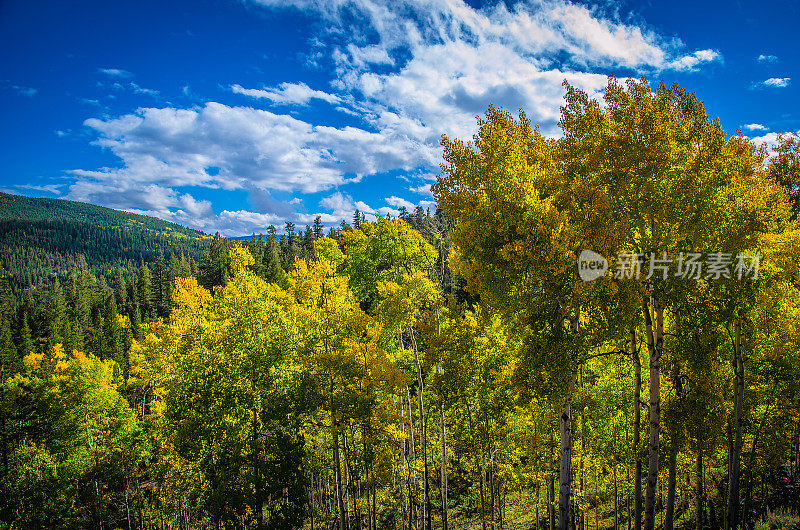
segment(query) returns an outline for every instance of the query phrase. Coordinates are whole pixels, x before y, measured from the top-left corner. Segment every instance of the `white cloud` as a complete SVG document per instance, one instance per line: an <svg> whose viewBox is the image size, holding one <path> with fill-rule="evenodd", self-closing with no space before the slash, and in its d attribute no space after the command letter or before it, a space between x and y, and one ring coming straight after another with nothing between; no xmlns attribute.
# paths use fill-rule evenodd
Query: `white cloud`
<svg viewBox="0 0 800 530"><path fill-rule="evenodd" d="M425 200L415 203L400 197L392 196L384 199L387 205L375 208L362 201L354 201L350 195L339 192L336 192L320 200L320 206L328 210L332 210L330 214L321 214L324 222L338 222L342 220L349 222L353 217L356 208L372 221L377 215L385 216L390 215L396 218L400 213L400 208L404 206L409 213L413 213L418 206L428 209L435 210L435 201Z"/></svg>
<svg viewBox="0 0 800 530"><path fill-rule="evenodd" d="M364 175L400 168L408 169L430 161L430 155L407 139L351 127L314 126L291 116L245 107L232 107L212 102L198 109L148 108L113 119L89 119L84 123L99 134L96 144L110 150L122 160L123 168L93 171L75 170L77 176L104 182L120 181L149 182L172 186L202 186L227 189L253 188L290 191L315 192L360 179ZM205 170L210 167L220 168L214 176Z"/></svg>
<svg viewBox="0 0 800 530"><path fill-rule="evenodd" d="M370 214L395 215L399 206L431 208L429 177L411 175L403 188L426 198L418 204L392 194L383 206L371 206L337 190L339 186L366 178L391 178L378 175L397 169L433 174L441 161L440 135L469 139L476 130L476 118L492 103L516 113L520 108L549 135L557 135L564 79L597 98L607 84L606 72L622 69L644 74L668 70L693 71L723 59L715 49L689 50L676 38L664 36L643 25L622 22L611 8L589 7L564 0L538 0L474 9L461 0L249 0L268 8L291 8L313 11L323 29L310 49L307 63L333 69L326 92L292 79L272 87L248 88L233 83L231 92L282 106L306 106L318 100L348 115L349 126L313 124L288 114L211 102L190 109L146 108L119 117L87 120L85 124L97 134L96 143L120 158L120 167L72 170L77 180L69 190L72 198L136 208L207 229L219 227L232 231L290 220L302 223L316 215L296 212L297 201L280 202L272 198L270 191L305 193L329 191L320 204L325 222L351 218L354 208ZM216 215L210 205L174 190L185 185L247 191L259 212L225 210ZM122 80L133 75L120 69L100 69L103 74ZM144 94L157 94L125 80L119 84Z"/></svg>
<svg viewBox="0 0 800 530"><path fill-rule="evenodd" d="M306 105L312 99L319 99L332 104L337 104L341 101L338 96L321 91L312 89L304 83L281 83L278 88L252 89L248 89L236 84L230 88L235 93L257 98L262 98L267 99L277 104L294 105Z"/></svg>
<svg viewBox="0 0 800 530"><path fill-rule="evenodd" d="M757 57L757 61L763 63L774 63L778 61L778 57L774 55L766 55L762 54Z"/></svg>
<svg viewBox="0 0 800 530"><path fill-rule="evenodd" d="M534 122L542 125L547 133L555 134L564 92L562 85L564 79L594 95L606 86L607 78L604 74L565 72L557 69L541 70L524 57L499 44L488 43L476 47L462 41L419 48L414 57L398 72L384 74L364 73L352 78L350 89L358 92L366 98L368 109L366 117L372 125L383 132L405 136L435 149L437 157L440 134L446 133L452 137L469 138L476 130L476 116L481 114L492 104L504 107L514 112L522 108Z"/></svg>
<svg viewBox="0 0 800 530"><path fill-rule="evenodd" d="M100 68L97 70L101 73L106 75L110 77L123 78L129 78L134 76L131 72L122 69L114 68Z"/></svg>
<svg viewBox="0 0 800 530"><path fill-rule="evenodd" d="M435 210L437 204L432 200L423 200L415 203L403 198L395 196L385 198L385 201L391 206L379 208L378 210L381 215L391 215L396 217L400 215L400 208L404 207L408 213L414 213L417 207L421 207L425 210Z"/></svg>
<svg viewBox="0 0 800 530"><path fill-rule="evenodd" d="M131 82L129 86L135 93L153 96L157 96L161 93L157 90L149 89L148 88L144 88L135 83Z"/></svg>
<svg viewBox="0 0 800 530"><path fill-rule="evenodd" d="M315 11L328 21L333 33L341 33L343 25L353 41L331 53L353 65L394 61L393 53L400 48L415 50L422 46L459 41L480 45L489 42L499 43L528 58L551 58L566 52L569 62L579 65L615 66L664 69L680 64L682 48L680 41L662 36L646 28L618 21L612 12L604 13L599 6L592 8L562 0L535 0L517 3L510 9L500 2L493 7L474 9L461 0L422 1L418 0L250 0L254 3L271 8L293 8ZM719 59L719 54L711 50L702 50L689 55L687 61L706 62ZM367 21L366 27L348 25L348 20ZM374 35L378 35L379 42L359 45Z"/></svg>
<svg viewBox="0 0 800 530"><path fill-rule="evenodd" d="M360 47L351 43L347 45L347 49L350 61L352 61L353 66L360 67L366 67L370 65L394 65L395 61L389 54L387 49L378 45L369 45Z"/></svg>
<svg viewBox="0 0 800 530"><path fill-rule="evenodd" d="M336 193L324 198L320 202L320 206L330 210L346 212L352 212L354 209L354 202L350 196L337 191Z"/></svg>
<svg viewBox="0 0 800 530"><path fill-rule="evenodd" d="M684 56L676 60L671 63L672 68L677 70L692 71L697 71L697 67L701 65L713 62L717 62L722 60L722 56L715 50L706 49L704 50L699 50L689 55Z"/></svg>
<svg viewBox="0 0 800 530"><path fill-rule="evenodd" d="M747 124L743 125L743 128L750 131L764 131L769 129L765 126L761 124L755 123L749 123L751 124Z"/></svg>
<svg viewBox="0 0 800 530"><path fill-rule="evenodd" d="M415 186L413 186L409 188L410 191L421 194L426 195L432 196L431 188L431 184L424 184L422 185L414 187Z"/></svg>
<svg viewBox="0 0 800 530"><path fill-rule="evenodd" d="M332 211L328 213L319 214L323 222L332 223L337 223L343 220L350 222L353 218L356 208L369 219L373 219L377 211L362 201L354 201L350 195L340 192L336 192L331 195L323 198L319 203L322 208Z"/></svg>
<svg viewBox="0 0 800 530"><path fill-rule="evenodd" d="M780 88L787 87L791 79L791 78L787 77L782 78L770 78L762 82L764 86L772 87L776 87Z"/></svg>
<svg viewBox="0 0 800 530"><path fill-rule="evenodd" d="M399 197L393 196L385 199L387 203L396 208L404 207L409 210L413 210L416 205L408 200Z"/></svg>
<svg viewBox="0 0 800 530"><path fill-rule="evenodd" d="M784 132L783 133L771 132L761 136L750 138L756 145L765 145L771 155L778 144L778 136L781 135L794 138L800 141L800 130L794 132L790 131Z"/></svg>

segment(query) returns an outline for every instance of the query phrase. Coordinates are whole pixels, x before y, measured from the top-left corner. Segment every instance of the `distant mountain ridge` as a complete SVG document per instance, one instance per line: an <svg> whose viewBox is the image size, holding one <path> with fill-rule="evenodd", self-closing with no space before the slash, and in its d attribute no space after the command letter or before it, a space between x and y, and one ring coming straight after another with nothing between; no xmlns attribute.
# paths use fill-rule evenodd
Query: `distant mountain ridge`
<svg viewBox="0 0 800 530"><path fill-rule="evenodd" d="M109 274L118 267L127 273L133 271L141 262L152 263L160 253L180 255L199 261L210 243L211 238L202 232L152 217L124 212L96 205L59 199L36 198L0 193L0 266L5 272L13 291L17 293L30 286L49 281L54 276L62 276L85 260L86 265L94 274Z"/></svg>
<svg viewBox="0 0 800 530"><path fill-rule="evenodd" d="M188 237L208 237L202 232L153 217L126 212L92 204L62 199L44 198L35 198L4 193L0 193L0 221L14 219L33 221L47 220L52 221L68 221L83 222L100 226L125 226L138 225L149 230L162 231L168 230L184 234Z"/></svg>

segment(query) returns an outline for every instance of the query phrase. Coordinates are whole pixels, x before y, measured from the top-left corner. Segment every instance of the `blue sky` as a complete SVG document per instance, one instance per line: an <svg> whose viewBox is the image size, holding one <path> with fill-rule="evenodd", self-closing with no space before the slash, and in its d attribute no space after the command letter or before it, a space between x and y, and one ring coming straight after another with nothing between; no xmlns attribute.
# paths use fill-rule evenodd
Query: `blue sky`
<svg viewBox="0 0 800 530"><path fill-rule="evenodd" d="M475 117L493 103L515 112L520 108L549 135L556 135L563 80L599 95L608 76L645 76L652 82L676 82L696 94L730 135L741 129L745 135L770 145L779 133L800 131L797 29L800 6L793 2L570 2L566 0L478 1L448 0L334 0L54 1L2 0L0 8L0 189L12 193L77 200L152 215L209 232L243 236L289 220L304 226L319 214L329 226L350 218L355 207L368 214L396 214L398 207L435 207L429 189L441 162L440 135L469 139L475 131Z"/></svg>

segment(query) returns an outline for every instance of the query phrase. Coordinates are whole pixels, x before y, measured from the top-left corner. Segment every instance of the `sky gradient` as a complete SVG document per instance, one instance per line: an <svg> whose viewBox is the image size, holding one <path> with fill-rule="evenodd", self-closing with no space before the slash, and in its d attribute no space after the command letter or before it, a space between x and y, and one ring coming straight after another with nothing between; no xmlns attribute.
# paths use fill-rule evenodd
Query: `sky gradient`
<svg viewBox="0 0 800 530"><path fill-rule="evenodd" d="M351 218L355 207L368 214L397 214L397 207L435 207L429 189L441 161L440 135L469 140L476 129L476 118L491 104L517 112L520 108L549 135L555 136L565 80L599 97L610 73L618 77L645 76L652 82L678 83L698 96L729 135L740 131L759 142L773 143L777 133L800 131L797 27L800 5L793 2L613 2L583 3L558 0L467 2L460 0L334 0L56 1L0 0L0 6L0 190L23 195L66 198L151 215L208 232L234 236L263 232L268 225L309 224L317 214L330 226Z"/></svg>

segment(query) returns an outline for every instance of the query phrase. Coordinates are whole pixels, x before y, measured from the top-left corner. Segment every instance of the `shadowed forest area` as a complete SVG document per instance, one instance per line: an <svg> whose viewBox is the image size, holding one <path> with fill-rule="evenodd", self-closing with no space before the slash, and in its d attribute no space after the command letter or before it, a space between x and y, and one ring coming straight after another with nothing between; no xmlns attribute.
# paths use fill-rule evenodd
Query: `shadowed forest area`
<svg viewBox="0 0 800 530"><path fill-rule="evenodd" d="M3 266L15 269L0 278L0 449L0 519L11 528L125 528L488 529L631 530L800 528L800 142L784 137L774 152L721 129L697 97L675 85L651 89L646 80L618 82L612 77L600 101L565 83L559 138L547 138L524 116L490 106L471 141L442 137L445 161L433 189L438 208L367 220L361 212L339 226L271 227L261 236L235 241L140 219L138 225L108 212L80 218L30 201L0 220ZM591 281L581 280L579 255L586 249L607 260L607 271ZM77 244L105 232L110 243Z"/></svg>

